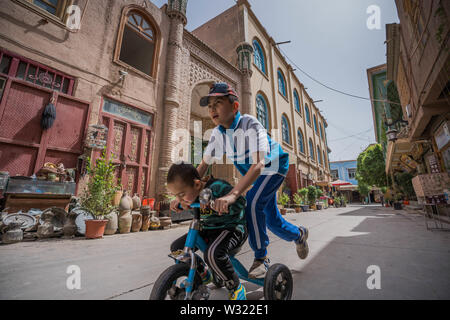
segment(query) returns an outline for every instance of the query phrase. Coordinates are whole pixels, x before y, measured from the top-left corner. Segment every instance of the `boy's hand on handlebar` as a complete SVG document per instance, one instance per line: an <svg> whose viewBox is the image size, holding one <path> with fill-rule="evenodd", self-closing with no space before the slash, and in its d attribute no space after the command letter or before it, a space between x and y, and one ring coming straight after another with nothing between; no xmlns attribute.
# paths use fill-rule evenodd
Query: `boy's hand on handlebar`
<svg viewBox="0 0 450 320"><path fill-rule="evenodd" d="M177 199L173 200L172 200L170 204L170 210L174 211L178 213L184 211L179 208L180 205L184 210L189 210L189 207L181 202Z"/></svg>
<svg viewBox="0 0 450 320"><path fill-rule="evenodd" d="M236 195L232 194L229 194L225 196L214 201L214 205L213 209L219 213L219 215L221 215L225 213L228 213L229 211L228 207L234 203L235 203L238 197Z"/></svg>

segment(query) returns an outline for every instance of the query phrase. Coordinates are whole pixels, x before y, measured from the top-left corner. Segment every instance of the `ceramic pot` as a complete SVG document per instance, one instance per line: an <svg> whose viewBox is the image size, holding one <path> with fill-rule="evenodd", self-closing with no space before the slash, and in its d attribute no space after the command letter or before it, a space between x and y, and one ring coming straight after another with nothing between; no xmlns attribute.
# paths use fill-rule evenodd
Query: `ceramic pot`
<svg viewBox="0 0 450 320"><path fill-rule="evenodd" d="M108 222L108 220L86 220L85 222L86 226L86 230L85 237L88 239L97 239L102 238L104 234L105 228Z"/></svg>
<svg viewBox="0 0 450 320"><path fill-rule="evenodd" d="M131 210L122 210L124 211L120 211L118 222L119 233L123 234L125 233L129 233L131 230L132 223L132 219Z"/></svg>
<svg viewBox="0 0 450 320"><path fill-rule="evenodd" d="M149 206L144 206L142 207L141 207L142 223L141 231L148 231L150 224L151 213L150 208Z"/></svg>
<svg viewBox="0 0 450 320"><path fill-rule="evenodd" d="M113 200L113 205L117 207L120 205L120 201L123 195L123 191L121 190L120 190L116 192Z"/></svg>
<svg viewBox="0 0 450 320"><path fill-rule="evenodd" d="M160 223L160 219L158 217L152 216L150 219L150 228L151 230L155 230L159 228L161 224Z"/></svg>
<svg viewBox="0 0 450 320"><path fill-rule="evenodd" d="M140 209L141 205L141 200L138 194L136 192L134 196L132 199L133 205L133 209L131 210L136 210Z"/></svg>
<svg viewBox="0 0 450 320"><path fill-rule="evenodd" d="M122 211L128 211L132 210L132 200L130 196L128 195L128 191L125 190L123 193L122 197L119 204L119 210Z"/></svg>
<svg viewBox="0 0 450 320"><path fill-rule="evenodd" d="M131 232L139 232L142 226L142 215L138 212L133 212L132 215L132 223Z"/></svg>
<svg viewBox="0 0 450 320"><path fill-rule="evenodd" d="M160 222L160 226L166 228L166 227L170 227L172 223L171 217L161 217L159 218Z"/></svg>
<svg viewBox="0 0 450 320"><path fill-rule="evenodd" d="M10 223L7 227L7 231L3 234L2 239L3 244L10 244L19 242L23 240L23 231L21 228L21 224L19 223Z"/></svg>
<svg viewBox="0 0 450 320"><path fill-rule="evenodd" d="M67 216L63 227L63 231L64 237L74 237L77 231L77 226L75 223L75 221L78 215L76 213L70 212Z"/></svg>
<svg viewBox="0 0 450 320"><path fill-rule="evenodd" d="M104 235L112 235L116 233L118 228L118 215L116 211L114 211L108 215L104 217L108 220L107 226L106 224Z"/></svg>

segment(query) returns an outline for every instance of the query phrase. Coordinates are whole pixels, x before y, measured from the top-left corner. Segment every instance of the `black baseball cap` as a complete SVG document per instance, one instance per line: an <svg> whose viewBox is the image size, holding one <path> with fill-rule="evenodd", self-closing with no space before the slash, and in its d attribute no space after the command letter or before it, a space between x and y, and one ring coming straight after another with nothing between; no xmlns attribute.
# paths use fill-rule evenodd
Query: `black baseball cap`
<svg viewBox="0 0 450 320"><path fill-rule="evenodd" d="M200 106L204 107L208 106L210 97L214 97L227 96L231 95L236 97L237 99L238 97L237 93L226 83L220 82L218 83L213 83L210 88L210 91L208 95L201 98L200 101Z"/></svg>

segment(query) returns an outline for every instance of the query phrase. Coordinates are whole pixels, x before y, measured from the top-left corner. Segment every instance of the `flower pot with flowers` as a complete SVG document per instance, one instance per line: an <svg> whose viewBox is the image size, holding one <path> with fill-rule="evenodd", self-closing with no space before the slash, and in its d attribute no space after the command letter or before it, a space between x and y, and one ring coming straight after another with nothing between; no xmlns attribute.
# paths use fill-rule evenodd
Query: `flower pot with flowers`
<svg viewBox="0 0 450 320"><path fill-rule="evenodd" d="M116 192L121 189L120 185L116 183L115 166L111 160L106 160L106 152L103 151L102 155L96 162L94 166L92 166L90 157L88 160L87 172L89 179L89 181L80 199L81 206L91 212L94 216L94 220L86 220L86 229L85 238L92 239L102 238L107 224L109 220L104 218L117 208L113 205Z"/></svg>
<svg viewBox="0 0 450 320"><path fill-rule="evenodd" d="M317 188L316 191L316 206L318 210L322 210L323 206L323 202L319 199L321 198L323 194L323 190L319 188Z"/></svg>

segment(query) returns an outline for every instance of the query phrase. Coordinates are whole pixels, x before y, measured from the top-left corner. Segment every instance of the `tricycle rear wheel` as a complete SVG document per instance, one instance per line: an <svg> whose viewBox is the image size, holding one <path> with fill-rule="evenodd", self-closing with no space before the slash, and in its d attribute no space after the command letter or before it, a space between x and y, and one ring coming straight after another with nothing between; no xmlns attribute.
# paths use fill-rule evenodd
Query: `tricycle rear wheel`
<svg viewBox="0 0 450 320"><path fill-rule="evenodd" d="M270 267L265 277L264 284L264 296L265 300L289 300L292 298L293 288L293 280L292 275L290 271L285 265L281 264L275 264Z"/></svg>

